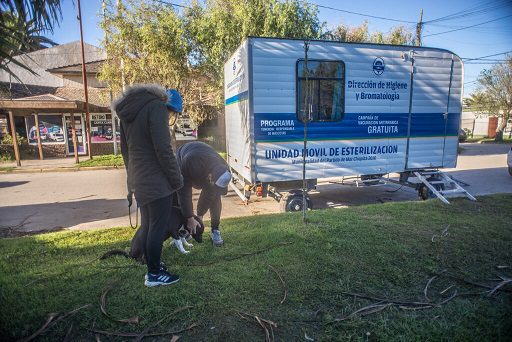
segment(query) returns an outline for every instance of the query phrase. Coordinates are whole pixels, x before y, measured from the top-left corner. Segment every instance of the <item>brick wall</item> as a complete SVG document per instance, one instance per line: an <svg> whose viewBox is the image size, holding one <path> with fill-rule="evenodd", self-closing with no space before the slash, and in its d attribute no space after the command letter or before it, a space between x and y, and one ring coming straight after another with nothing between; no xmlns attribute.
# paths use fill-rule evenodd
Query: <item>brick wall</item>
<svg viewBox="0 0 512 342"><path fill-rule="evenodd" d="M92 147L91 151L93 156L96 155L101 155L114 154L114 144L112 143L91 143ZM120 145L118 142L118 150L120 154Z"/></svg>
<svg viewBox="0 0 512 342"><path fill-rule="evenodd" d="M46 158L62 158L66 157L66 148L64 144L42 144L43 156ZM20 147L21 159L38 159L39 157L38 146L36 145L22 144ZM14 147L11 145L5 145L0 145L0 150L1 154L11 154L11 159L15 159L14 151Z"/></svg>

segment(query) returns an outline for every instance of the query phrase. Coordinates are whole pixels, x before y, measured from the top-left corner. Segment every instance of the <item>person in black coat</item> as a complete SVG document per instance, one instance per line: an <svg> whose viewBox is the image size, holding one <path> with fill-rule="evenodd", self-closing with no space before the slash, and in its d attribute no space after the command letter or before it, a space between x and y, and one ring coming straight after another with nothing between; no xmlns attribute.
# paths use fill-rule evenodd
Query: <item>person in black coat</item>
<svg viewBox="0 0 512 342"><path fill-rule="evenodd" d="M147 265L147 273L145 283L148 287L171 284L179 281L179 276L169 273L164 264L160 262L164 232L170 220L169 214L172 201L171 195L183 186L183 181L177 161L171 147L171 138L169 128L169 113L182 112L182 100L180 94L175 90L166 90L162 87L155 85L139 85L128 88L113 104L113 108L120 119L121 150L127 172L128 201L130 206L134 194L141 212L141 229L145 238L144 253Z"/></svg>
<svg viewBox="0 0 512 342"><path fill-rule="evenodd" d="M186 144L179 147L176 152L176 156L180 167L184 182L184 186L178 191L178 198L182 213L187 220L187 226L189 230L200 225L198 221L193 218L192 187L202 190L197 205L197 215L201 220L209 209L211 221L211 231L210 236L215 247L222 246L224 242L220 234L219 228L222 205L221 200L221 196L226 195L231 177L227 163L213 148L202 142L195 141Z"/></svg>

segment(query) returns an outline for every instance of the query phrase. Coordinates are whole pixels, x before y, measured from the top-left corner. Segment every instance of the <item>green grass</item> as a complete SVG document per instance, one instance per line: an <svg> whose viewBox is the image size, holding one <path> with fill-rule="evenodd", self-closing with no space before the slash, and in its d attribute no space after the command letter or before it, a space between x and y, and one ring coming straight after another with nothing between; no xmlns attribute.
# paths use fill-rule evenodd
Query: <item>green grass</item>
<svg viewBox="0 0 512 342"><path fill-rule="evenodd" d="M121 154L117 154L119 155L110 155L94 156L92 160L88 160L82 161L79 163L79 167L86 167L109 166L124 166L124 162Z"/></svg>
<svg viewBox="0 0 512 342"><path fill-rule="evenodd" d="M7 166L0 166L0 171L9 172L15 169L15 167Z"/></svg>
<svg viewBox="0 0 512 342"><path fill-rule="evenodd" d="M88 303L92 305L60 321L49 329L39 340L63 340L70 328L70 340L95 340L88 328L121 332L140 332L176 309L190 304L193 308L165 320L149 331L156 332L180 329L194 322L200 324L194 329L180 334L184 340L259 341L264 340L264 332L255 322L239 319L234 310L244 311L276 322L275 337L279 341L304 340L305 333L316 340L475 341L506 341L512 336L512 293L501 292L491 297L483 295L457 297L441 307L417 311L403 310L394 306L377 313L338 323L332 323L333 317L340 317L375 302L343 295L343 291L404 300L425 301L423 291L428 279L444 268L449 275L487 284L497 284L490 280L498 275L512 276L511 268L498 270L496 266L512 266L512 195L481 197L477 203L459 198L447 206L436 200L423 202L393 203L355 207L339 210L320 210L309 213L309 223L303 226L300 214L281 214L224 220L222 225L225 247L214 249L209 242L195 245L190 255L183 255L164 244L163 259L182 279L177 285L148 289L143 286L145 267L122 257L99 260L95 259L110 249L127 247L135 231L129 228L117 228L93 231L55 233L0 240L0 336L2 340L13 340L29 336L44 324L49 312L65 313ZM446 299L455 289L460 293L485 290L442 275L429 286L429 297L436 302ZM113 322L100 312L100 296L115 279L121 282L107 295L107 312L115 318L141 317L140 323L135 325ZM282 305L283 289L277 276L267 265L272 265L284 279L289 293ZM102 340L123 340L112 336L100 336ZM449 236L439 237L447 226ZM438 293L451 285L455 286L443 294ZM242 255L265 249L261 254ZM274 247L285 241L293 244Z"/></svg>
<svg viewBox="0 0 512 342"><path fill-rule="evenodd" d="M476 142L481 143L497 143L508 144L512 143L512 139L508 138L508 133L503 137L503 141L497 142L496 142L494 138L488 138L484 136L482 136L468 137L466 141L463 142L474 143Z"/></svg>

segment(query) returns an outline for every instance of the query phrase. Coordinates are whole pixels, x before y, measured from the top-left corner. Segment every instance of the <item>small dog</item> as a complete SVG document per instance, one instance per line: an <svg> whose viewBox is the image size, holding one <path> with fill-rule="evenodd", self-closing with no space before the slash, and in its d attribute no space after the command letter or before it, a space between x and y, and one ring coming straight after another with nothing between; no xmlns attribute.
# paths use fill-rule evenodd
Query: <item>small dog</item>
<svg viewBox="0 0 512 342"><path fill-rule="evenodd" d="M189 253L182 246L191 247L193 246L186 241L191 236L185 227L186 221L182 214L180 209L177 204L177 197L175 194L173 200L173 205L170 209L170 220L163 237L164 241L171 237L173 238L174 243L180 252L185 254ZM105 259L115 255L120 255L134 259L144 264L145 262L144 245L147 234L147 227L141 227L136 232L131 242L131 246L129 251L119 250L112 250L107 252L100 257L100 259ZM204 225L202 221L198 216L194 215L194 217L200 224L196 230L196 234L192 235L193 238L199 243L203 242L202 237L204 230Z"/></svg>
<svg viewBox="0 0 512 342"><path fill-rule="evenodd" d="M185 250L184 246L188 247L189 248L193 247L193 244L189 243L186 239L191 239L191 235L183 224L178 231L179 239L176 239L172 238L170 242L170 247L175 246L181 253L186 254L190 253L190 251Z"/></svg>

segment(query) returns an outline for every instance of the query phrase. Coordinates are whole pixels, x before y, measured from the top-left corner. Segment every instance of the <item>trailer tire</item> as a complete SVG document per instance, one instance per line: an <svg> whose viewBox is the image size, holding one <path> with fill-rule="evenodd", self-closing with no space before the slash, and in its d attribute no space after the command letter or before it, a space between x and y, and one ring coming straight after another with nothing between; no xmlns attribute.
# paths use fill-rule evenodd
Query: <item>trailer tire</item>
<svg viewBox="0 0 512 342"><path fill-rule="evenodd" d="M303 197L301 192L295 192L287 195L283 196L280 201L280 208L282 212L293 212L302 211ZM308 196L306 196L307 209L312 211L313 207L311 198Z"/></svg>

